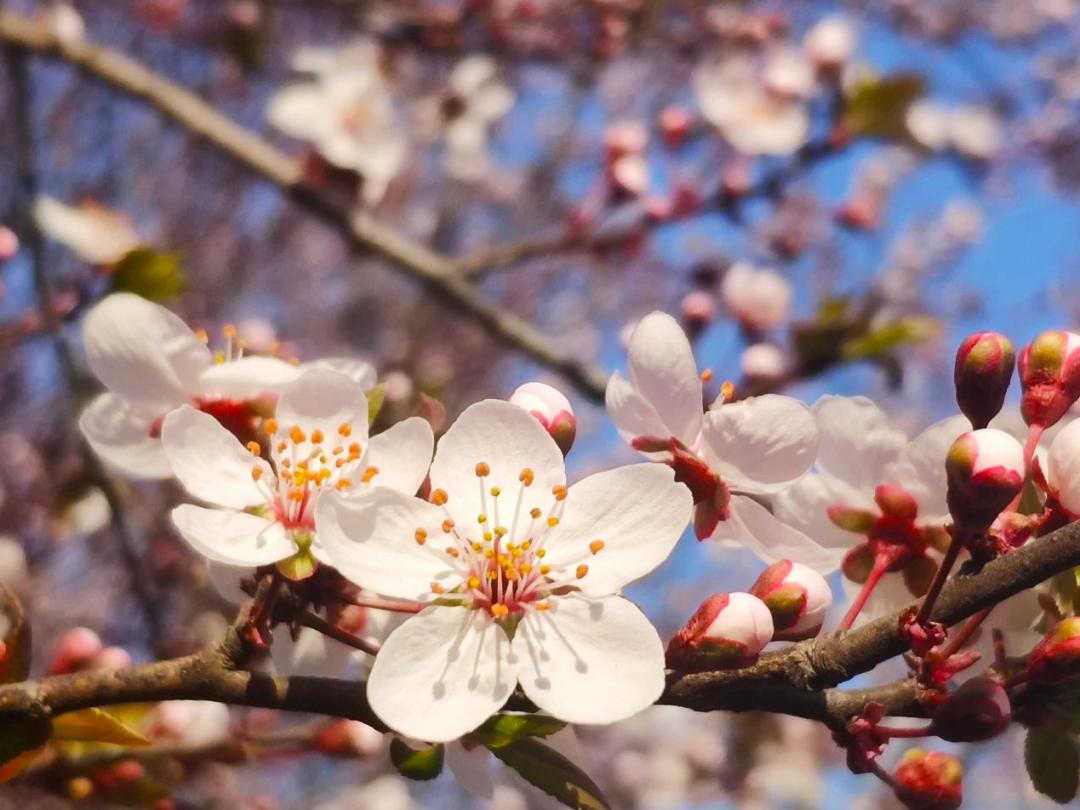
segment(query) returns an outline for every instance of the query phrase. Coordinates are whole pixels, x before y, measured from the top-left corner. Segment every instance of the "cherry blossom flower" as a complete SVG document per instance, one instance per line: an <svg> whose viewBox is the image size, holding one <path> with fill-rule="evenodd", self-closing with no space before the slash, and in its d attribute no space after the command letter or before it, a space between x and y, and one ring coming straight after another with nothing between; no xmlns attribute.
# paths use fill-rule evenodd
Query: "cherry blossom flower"
<svg viewBox="0 0 1080 810"><path fill-rule="evenodd" d="M711 538L733 546L745 546L769 563L788 558L824 572L836 568L836 555L774 517L756 498L774 494L795 482L812 467L819 439L811 412L803 403L788 397L768 395L731 403L720 397L704 414L702 384L689 342L674 318L656 311L639 321L629 341L629 380L615 371L608 383L605 404L622 438L652 459L673 466L677 479L689 487L696 503L695 528L699 539Z"/></svg>
<svg viewBox="0 0 1080 810"><path fill-rule="evenodd" d="M249 439L257 412L268 404L259 400L297 377L298 369L284 360L268 357L242 357L242 350L230 340L226 352L215 356L199 337L178 317L165 308L130 293L114 293L95 305L86 316L83 328L83 340L90 368L109 390L95 398L82 414L78 425L92 448L105 460L130 475L162 479L172 474L159 440L162 417L175 407L187 403L208 413L239 434Z"/></svg>
<svg viewBox="0 0 1080 810"><path fill-rule="evenodd" d="M162 446L175 476L191 495L213 505L214 509L185 503L172 511L173 522L186 541L207 559L233 566L259 566L279 563L279 570L296 579L312 574L316 560L324 560L315 530L315 510L321 494L329 489L355 497L375 485L412 493L422 484L431 456L433 437L426 420L410 417L368 441L368 404L362 388L348 377L328 369L310 369L283 389L274 417L262 423L270 459L263 459L261 443L252 440L246 446L211 416L185 404L169 413L162 426Z"/></svg>
<svg viewBox="0 0 1080 810"><path fill-rule="evenodd" d="M64 245L82 260L95 265L108 265L116 263L128 253L139 246L140 240L131 222L126 216L91 202L76 206L70 206L48 196L40 196L34 201L33 214L36 223L41 232Z"/></svg>
<svg viewBox="0 0 1080 810"><path fill-rule="evenodd" d="M271 124L289 136L312 143L317 152L331 164L340 168L355 170L363 177L363 198L371 206L382 200L389 183L399 172L408 153L389 88L380 70L378 46L364 39L336 51L311 48L301 50L292 63L296 70L314 75L312 80L288 86L278 91L269 102L267 116Z"/></svg>
<svg viewBox="0 0 1080 810"><path fill-rule="evenodd" d="M491 160L488 148L488 133L493 124L507 114L514 104L514 94L510 87L498 79L498 64L488 56L472 55L459 62L449 76L449 96L444 105L445 124L443 133L446 149L443 159L447 171L452 177L465 182L475 182L483 178L490 169Z"/></svg>
<svg viewBox="0 0 1080 810"><path fill-rule="evenodd" d="M618 595L622 587L648 573L667 557L689 520L690 498L660 465L633 465L595 474L567 488L562 453L543 427L524 410L504 401L487 400L467 408L440 441L430 470L431 502L380 488L368 499L325 498L315 518L330 562L354 583L387 596L429 603L392 633L377 656L368 683L368 697L375 712L394 730L423 740L449 741L469 732L505 703L517 683L540 709L569 722L608 723L630 716L653 702L663 689L663 647L655 630L638 608Z"/></svg>
<svg viewBox="0 0 1080 810"><path fill-rule="evenodd" d="M849 61L855 50L857 43L857 35L851 23L844 17L838 15L827 17L817 22L805 35L802 44L807 55L819 70L834 71L842 67Z"/></svg>
<svg viewBox="0 0 1080 810"><path fill-rule="evenodd" d="M906 113L905 122L911 136L921 145L931 151L953 150L961 155L977 160L990 160L1001 150L1004 140L999 120L990 110L979 107L967 106L950 108L929 100L922 100L914 102Z"/></svg>
<svg viewBox="0 0 1080 810"><path fill-rule="evenodd" d="M756 268L744 262L736 262L725 273L721 286L721 290L725 304L745 328L753 330L766 330L782 324L790 314L793 295L791 285L784 277L772 270Z"/></svg>
<svg viewBox="0 0 1080 810"><path fill-rule="evenodd" d="M738 151L746 155L788 155L799 149L809 139L810 119L802 98L772 91L764 85L753 64L745 58L734 57L705 63L694 75L694 90L698 104L705 119L719 130L722 137Z"/></svg>

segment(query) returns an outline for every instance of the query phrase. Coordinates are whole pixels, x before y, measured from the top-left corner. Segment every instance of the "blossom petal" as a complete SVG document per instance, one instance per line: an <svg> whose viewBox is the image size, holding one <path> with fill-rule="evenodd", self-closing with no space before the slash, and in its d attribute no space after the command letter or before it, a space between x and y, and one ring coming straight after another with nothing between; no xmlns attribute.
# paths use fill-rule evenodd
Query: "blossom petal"
<svg viewBox="0 0 1080 810"><path fill-rule="evenodd" d="M808 471L814 462L819 447L819 436L813 415L805 404L793 398L776 395L765 395L742 401L715 406L706 414L703 435L706 453L715 459L710 465L735 490L757 493L775 492L789 485Z"/></svg>
<svg viewBox="0 0 1080 810"><path fill-rule="evenodd" d="M274 475L269 465L262 459L256 457L213 417L185 404L169 413L162 424L161 443L173 472L190 494L212 504L238 509L266 504L268 499L266 487L274 482ZM259 469L261 484L253 478L253 469Z"/></svg>
<svg viewBox="0 0 1080 810"><path fill-rule="evenodd" d="M255 573L255 569L251 567L241 567L207 560L207 576L210 583L219 596L229 602L237 605L241 604L249 598L241 587L241 580L251 578Z"/></svg>
<svg viewBox="0 0 1080 810"><path fill-rule="evenodd" d="M696 443L701 429L703 414L703 399L701 382L689 340L676 320L666 313L654 312L641 319L631 335L628 353L628 360L631 381L644 400L651 404L671 434L690 446Z"/></svg>
<svg viewBox="0 0 1080 810"><path fill-rule="evenodd" d="M458 740L446 746L445 753L445 763L452 773L458 785L469 794L478 798L491 799L495 792L495 782L491 769L494 759L486 747L479 745L468 748Z"/></svg>
<svg viewBox="0 0 1080 810"><path fill-rule="evenodd" d="M318 631L307 627L302 628L294 641L286 627L283 627L275 633L274 641L270 648L272 668L275 674L334 678L341 677L350 664L353 649L324 635Z"/></svg>
<svg viewBox="0 0 1080 810"><path fill-rule="evenodd" d="M616 371L610 376L605 393L605 402L608 412L620 435L626 443L632 443L635 438L645 436L661 438L668 438L670 433L653 406L644 399L631 383ZM654 453L649 456L659 458L662 454Z"/></svg>
<svg viewBox="0 0 1080 810"><path fill-rule="evenodd" d="M831 573L840 565L845 548L825 548L803 533L783 523L760 504L746 496L735 495L731 497L729 517L718 524L712 538L720 540L735 540L768 563L789 559L806 565L823 574Z"/></svg>
<svg viewBox="0 0 1080 810"><path fill-rule="evenodd" d="M212 509L184 503L172 510L172 520L178 531L193 548L211 561L233 566L255 567L269 564L285 559L297 551L295 543L279 522L254 515L229 509Z"/></svg>
<svg viewBox="0 0 1080 810"><path fill-rule="evenodd" d="M89 311L83 324L83 337L88 363L95 375L113 392L142 406L163 412L187 400L197 388L200 375L213 364L211 354L181 319L165 308L131 293L115 293L106 297Z"/></svg>
<svg viewBox="0 0 1080 810"><path fill-rule="evenodd" d="M332 131L333 120L327 109L327 100L325 94L316 83L307 83L287 87L279 91L271 98L266 111L267 118L271 125L289 136L303 140L316 141L327 136Z"/></svg>
<svg viewBox="0 0 1080 810"><path fill-rule="evenodd" d="M881 479L885 466L896 459L907 444L907 437L891 421L878 406L866 397L823 396L814 404L813 411L821 435L816 467L832 476L860 488L871 490Z"/></svg>
<svg viewBox="0 0 1080 810"><path fill-rule="evenodd" d="M296 366L278 358L258 356L250 356L231 361L214 364L201 375L199 386L199 394L241 400L253 399L265 394L279 392L299 377L300 371Z"/></svg>
<svg viewBox="0 0 1080 810"><path fill-rule="evenodd" d="M421 417L409 417L372 438L369 443L368 465L377 468L378 472L372 480L374 486L390 488L407 495L414 495L424 481L431 463L434 444L434 436L429 422Z"/></svg>
<svg viewBox="0 0 1080 810"><path fill-rule="evenodd" d="M316 504L316 526L319 543L312 549L319 559L334 566L348 579L364 588L392 597L414 600L434 598L431 584L437 582L448 592L461 583L463 574L444 551L449 542L440 528L445 515L437 506L387 488L377 488L363 497L346 497L327 492ZM424 544L417 543L418 531L423 532Z"/></svg>
<svg viewBox="0 0 1080 810"><path fill-rule="evenodd" d="M844 552L865 540L864 536L845 531L834 524L826 512L830 506L847 506L853 508L876 509L871 492L854 490L848 485L825 475L812 473L777 495L772 501L773 515L782 523L788 525L807 535L820 545L827 548L834 548Z"/></svg>
<svg viewBox="0 0 1080 810"><path fill-rule="evenodd" d="M363 388L345 374L327 369L309 369L283 390L274 416L281 427L288 432L294 425L300 427L309 439L316 430L321 431L327 443L340 440L339 427L348 425L350 441L366 443L368 432L368 404Z"/></svg>
<svg viewBox="0 0 1080 810"><path fill-rule="evenodd" d="M514 655L520 659L521 683L525 693L538 707L560 719L576 723L611 723L627 718L652 704L661 694L664 684L664 657L662 643L651 623L635 605L620 597L612 596L599 599L568 597L553 599L551 611L530 611L518 626L514 641Z"/></svg>
<svg viewBox="0 0 1080 810"><path fill-rule="evenodd" d="M301 368L305 371L309 369L326 369L338 372L350 378L355 382L365 391L369 391L377 385L378 381L376 370L373 364L366 360L350 357L329 357L320 359L304 364Z"/></svg>
<svg viewBox="0 0 1080 810"><path fill-rule="evenodd" d="M80 416L79 427L93 450L109 464L132 476L157 479L172 477L172 471L159 439L150 435L153 417L132 407L126 400L112 393L103 393L94 399L84 410Z"/></svg>
<svg viewBox="0 0 1080 810"><path fill-rule="evenodd" d="M918 517L920 522L944 522L950 517L946 502L947 482L945 460L952 443L962 434L970 430L970 423L963 416L954 416L931 425L903 449L898 460L886 466L881 481L869 484L883 483L899 485L905 488L915 499L918 504Z"/></svg>
<svg viewBox="0 0 1080 810"><path fill-rule="evenodd" d="M367 696L375 713L391 728L408 736L433 742L451 741L474 729L502 706L517 683L517 665L511 655L511 644L504 631L483 612L464 608L432 606L407 621L390 635L375 660L367 685Z"/></svg>
<svg viewBox="0 0 1080 810"><path fill-rule="evenodd" d="M545 538L546 562L554 569L573 573L578 565L586 566L587 573L575 583L585 593L599 595L615 594L625 585L649 573L667 558L686 528L692 511L692 498L688 489L674 481L673 471L665 465L644 463L617 468L589 476L569 488L561 521ZM590 544L598 540L603 544L594 554L590 549Z"/></svg>
<svg viewBox="0 0 1080 810"><path fill-rule="evenodd" d="M526 511L534 506L549 507L552 486L565 484L565 472L562 454L555 442L537 420L518 406L502 400L485 400L467 408L439 441L430 471L431 487L445 490L449 497L447 508L460 526L474 525L478 515L484 511L484 503L491 504L491 496L480 496L491 487L498 487L506 493L504 500L515 497L522 471L527 469L533 472L533 483L528 489L522 508ZM477 463L488 464L489 473L482 485L477 476ZM507 509L512 509L514 501L510 500Z"/></svg>

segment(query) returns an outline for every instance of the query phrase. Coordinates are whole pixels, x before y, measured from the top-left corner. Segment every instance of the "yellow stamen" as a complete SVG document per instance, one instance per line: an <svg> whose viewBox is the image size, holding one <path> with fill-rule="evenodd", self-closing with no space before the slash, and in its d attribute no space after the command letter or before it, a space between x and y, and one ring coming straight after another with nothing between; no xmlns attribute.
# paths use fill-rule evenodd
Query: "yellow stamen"
<svg viewBox="0 0 1080 810"><path fill-rule="evenodd" d="M589 549L592 554L595 555L603 549L605 545L602 540L595 540L589 544Z"/></svg>
<svg viewBox="0 0 1080 810"><path fill-rule="evenodd" d="M246 443L246 447L249 451L253 455L257 457L261 455L261 447L259 443L255 441L250 441Z"/></svg>
<svg viewBox="0 0 1080 810"><path fill-rule="evenodd" d="M338 434L343 437L347 437L351 435L352 429L350 424L346 423L343 423L338 426Z"/></svg>
<svg viewBox="0 0 1080 810"><path fill-rule="evenodd" d="M263 468L256 466L252 468L251 473L252 479L255 481L259 481L263 474Z"/></svg>
<svg viewBox="0 0 1080 810"><path fill-rule="evenodd" d="M490 474L490 469L489 465L485 462L480 462L475 465L475 474L479 477L484 477Z"/></svg>
<svg viewBox="0 0 1080 810"><path fill-rule="evenodd" d="M278 428L278 424L276 420L272 418L265 420L264 427L266 432L271 435L277 432Z"/></svg>
<svg viewBox="0 0 1080 810"><path fill-rule="evenodd" d="M311 441L313 444L317 444L321 443L324 439L324 435L321 430L316 429L312 432L311 437Z"/></svg>
<svg viewBox="0 0 1080 810"><path fill-rule="evenodd" d="M524 468L519 475L519 481L526 486L530 486L534 480L534 472L529 468Z"/></svg>
<svg viewBox="0 0 1080 810"><path fill-rule="evenodd" d="M305 441L306 436L302 429L298 426L293 426L289 433L290 440L295 444L299 444Z"/></svg>
<svg viewBox="0 0 1080 810"><path fill-rule="evenodd" d="M448 496L444 489L436 489L430 494L431 502L439 506L447 504Z"/></svg>
<svg viewBox="0 0 1080 810"><path fill-rule="evenodd" d="M565 499L567 494L567 488L563 485L556 485L551 489L557 501L561 501Z"/></svg>
<svg viewBox="0 0 1080 810"><path fill-rule="evenodd" d="M427 536L427 531L421 528L417 528L415 532L415 539L418 544L422 545L426 542Z"/></svg>
<svg viewBox="0 0 1080 810"><path fill-rule="evenodd" d="M508 615L509 611L506 605L499 603L491 606L490 611L493 616L497 618L502 618Z"/></svg>
<svg viewBox="0 0 1080 810"><path fill-rule="evenodd" d="M582 564L576 567L575 575L577 579L583 579L587 574L589 569L587 565Z"/></svg>

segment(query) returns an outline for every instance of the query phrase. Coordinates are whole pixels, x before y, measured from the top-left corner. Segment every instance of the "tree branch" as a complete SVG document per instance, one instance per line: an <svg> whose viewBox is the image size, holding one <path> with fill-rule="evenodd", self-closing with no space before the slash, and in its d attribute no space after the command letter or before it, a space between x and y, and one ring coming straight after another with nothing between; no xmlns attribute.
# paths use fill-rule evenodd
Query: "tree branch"
<svg viewBox="0 0 1080 810"><path fill-rule="evenodd" d="M303 183L301 165L254 133L221 114L201 98L139 62L118 51L88 42L60 42L46 28L11 12L0 10L0 43L45 57L63 59L92 77L129 96L145 101L166 117L281 190L309 212L340 233L358 252L373 252L481 325L496 339L563 376L584 395L602 402L607 375L557 345L530 323L483 296L472 284L455 272L453 261L374 219L368 212L345 210L325 194Z"/></svg>

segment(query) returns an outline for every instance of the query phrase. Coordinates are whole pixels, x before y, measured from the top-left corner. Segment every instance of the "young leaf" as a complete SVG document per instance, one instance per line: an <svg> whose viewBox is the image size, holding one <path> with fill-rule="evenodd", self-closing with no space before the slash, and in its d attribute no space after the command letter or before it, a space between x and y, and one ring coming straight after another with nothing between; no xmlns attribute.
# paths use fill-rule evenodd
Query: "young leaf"
<svg viewBox="0 0 1080 810"><path fill-rule="evenodd" d="M366 393L368 408L368 414L369 424L374 423L385 401L387 390L387 383L380 383Z"/></svg>
<svg viewBox="0 0 1080 810"><path fill-rule="evenodd" d="M493 716L471 735L490 749L503 747L529 737L546 737L563 729L567 724L554 718L537 715L513 715L506 714Z"/></svg>
<svg viewBox="0 0 1080 810"><path fill-rule="evenodd" d="M52 738L57 740L104 743L131 746L149 745L149 740L114 716L98 708L91 708L60 715L52 720Z"/></svg>
<svg viewBox="0 0 1080 810"><path fill-rule="evenodd" d="M1025 742L1024 756L1027 769L1035 788L1060 804L1071 802L1076 795L1080 778L1080 755L1075 738L1066 733L1034 728L1029 730Z"/></svg>
<svg viewBox="0 0 1080 810"><path fill-rule="evenodd" d="M924 80L921 75L910 73L899 73L890 75L865 79L856 84L845 100L842 116L842 126L854 134L893 139L901 138L906 132L905 118L908 108L923 92Z"/></svg>
<svg viewBox="0 0 1080 810"><path fill-rule="evenodd" d="M415 780L432 780L442 772L444 757L444 748L441 744L418 750L413 749L397 737L393 737L390 747L391 761L402 776Z"/></svg>
<svg viewBox="0 0 1080 810"><path fill-rule="evenodd" d="M0 641L0 683L8 683L25 680L29 672L31 643L30 628L20 601L6 586L0 585Z"/></svg>
<svg viewBox="0 0 1080 810"><path fill-rule="evenodd" d="M161 301L173 297L183 291L186 284L186 280L177 255L149 248L141 247L129 252L117 265L112 275L113 290L130 292L152 301Z"/></svg>
<svg viewBox="0 0 1080 810"><path fill-rule="evenodd" d="M610 810L611 806L596 785L584 772L563 756L535 739L526 738L504 746L490 749L493 754L533 785L567 806L579 810Z"/></svg>

